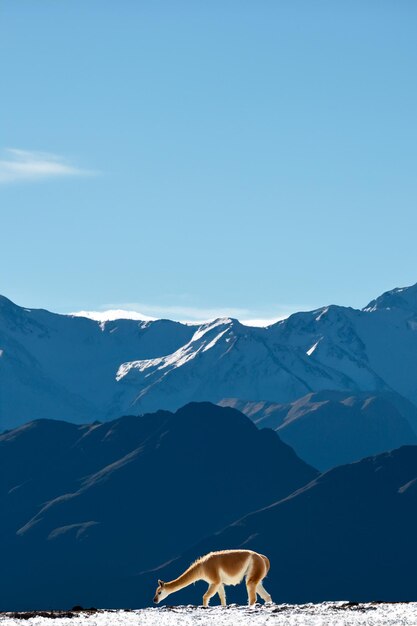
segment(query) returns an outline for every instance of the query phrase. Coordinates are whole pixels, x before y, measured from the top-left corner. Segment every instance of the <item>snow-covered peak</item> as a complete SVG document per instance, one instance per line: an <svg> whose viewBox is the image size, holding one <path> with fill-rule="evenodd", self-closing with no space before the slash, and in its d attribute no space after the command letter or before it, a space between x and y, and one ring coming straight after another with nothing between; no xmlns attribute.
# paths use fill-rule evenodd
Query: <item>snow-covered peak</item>
<svg viewBox="0 0 417 626"><path fill-rule="evenodd" d="M417 313L417 283L413 285L414 286L393 289L384 293L380 296L370 302L363 310L367 312L373 312L379 310L384 310L401 309L405 311L411 311Z"/></svg>
<svg viewBox="0 0 417 626"><path fill-rule="evenodd" d="M205 335L211 332L216 329L220 332L220 328L226 329L229 328L235 324L239 324L238 320L234 320L231 318L217 318L216 320L210 321L199 326L193 336L191 341L194 342L199 340Z"/></svg>
<svg viewBox="0 0 417 626"><path fill-rule="evenodd" d="M126 377L130 372L150 372L180 368L203 352L211 350L226 333L231 330L234 324L239 326L239 322L230 318L219 318L213 321L203 324L196 330L190 341L177 350L172 354L153 359L145 359L121 364L116 375L116 380L119 381Z"/></svg>

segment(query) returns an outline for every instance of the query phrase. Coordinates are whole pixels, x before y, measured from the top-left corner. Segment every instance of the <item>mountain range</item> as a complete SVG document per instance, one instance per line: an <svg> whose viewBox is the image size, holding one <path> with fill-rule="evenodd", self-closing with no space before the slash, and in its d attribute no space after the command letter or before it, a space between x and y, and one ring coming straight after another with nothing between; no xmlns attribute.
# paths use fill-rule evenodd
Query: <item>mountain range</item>
<svg viewBox="0 0 417 626"><path fill-rule="evenodd" d="M228 317L196 326L165 320L96 320L20 307L0 296L0 548L5 565L0 574L0 609L64 608L76 604L112 607L148 606L156 578L174 578L189 562L211 549L247 547L267 553L273 565L267 583L275 600L289 602L332 600L416 600L413 571L417 550L414 528L417 510L417 285L387 292L360 310L334 305L294 315L267 328L247 327ZM175 601L201 601L201 584L181 593ZM243 600L238 589L229 599Z"/></svg>
<svg viewBox="0 0 417 626"><path fill-rule="evenodd" d="M160 409L175 410L190 401L218 402L225 398L290 404L309 393L322 391L377 392L394 392L417 404L415 369L417 361L417 285L406 288L392 290L375 299L361 310L333 305L309 312L297 313L267 328L255 328L244 326L234 319L220 319L198 326L163 320L150 321L120 320L98 322L90 319L19 307L6 298L0 298L0 428L12 428L29 420L38 418L59 419L82 423L97 419L112 419L127 413L143 413Z"/></svg>

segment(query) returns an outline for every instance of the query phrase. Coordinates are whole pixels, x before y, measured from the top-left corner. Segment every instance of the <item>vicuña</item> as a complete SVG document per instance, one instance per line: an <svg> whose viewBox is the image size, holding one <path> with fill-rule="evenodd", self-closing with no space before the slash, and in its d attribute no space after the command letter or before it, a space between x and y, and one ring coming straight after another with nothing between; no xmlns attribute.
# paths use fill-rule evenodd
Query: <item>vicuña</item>
<svg viewBox="0 0 417 626"><path fill-rule="evenodd" d="M218 592L222 606L226 606L226 598L224 585L238 585L246 576L246 583L249 605L256 603L257 593L266 602L272 602L271 596L264 588L262 582L269 570L270 563L267 557L250 550L225 550L210 553L198 559L179 577L169 582L158 581L158 585L153 602L158 603L169 595L199 580L204 580L210 585L203 597L203 606L208 606L210 599Z"/></svg>

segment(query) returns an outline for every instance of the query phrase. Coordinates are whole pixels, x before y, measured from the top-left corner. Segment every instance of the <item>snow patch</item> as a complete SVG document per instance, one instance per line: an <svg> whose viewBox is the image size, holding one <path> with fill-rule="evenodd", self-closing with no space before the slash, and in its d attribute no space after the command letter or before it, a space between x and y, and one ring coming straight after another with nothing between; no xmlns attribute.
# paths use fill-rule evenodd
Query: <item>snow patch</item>
<svg viewBox="0 0 417 626"><path fill-rule="evenodd" d="M228 318L220 318L209 324L205 324L196 331L189 342L170 355L153 359L140 360L124 363L119 367L116 376L116 381L119 381L127 375L131 370L135 370L139 373L148 370L150 374L153 370L163 370L169 368L175 369L179 368L195 358L201 352L205 352L213 348L220 339L229 329L233 321ZM214 329L227 323L227 327L207 343L205 336Z"/></svg>
<svg viewBox="0 0 417 626"><path fill-rule="evenodd" d="M319 604L291 605L256 605L252 607L232 605L225 607L216 606L205 608L188 605L175 607L167 606L130 611L114 610L91 612L87 611L71 612L72 616L59 617L57 613L47 617L35 612L30 617L21 612L16 617L13 613L0 614L0 625L5 626L20 626L23 618L28 626L50 626L51 617L55 617L54 625L70 626L147 626L301 626L370 626L415 626L417 622L417 603L374 603L360 604L353 602L331 602Z"/></svg>
<svg viewBox="0 0 417 626"><path fill-rule="evenodd" d="M229 329L226 329L223 331L218 335L208 344L204 347L203 352L204 352L212 348L219 340L228 330Z"/></svg>
<svg viewBox="0 0 417 626"><path fill-rule="evenodd" d="M320 314L315 318L315 321L320 321L324 315L325 316L328 313L329 309L329 307L325 307L325 308L321 310Z"/></svg>
<svg viewBox="0 0 417 626"><path fill-rule="evenodd" d="M212 322L205 324L198 328L198 329L194 334L192 338L190 343L195 342L199 340L207 333L219 326L226 325L224 324L230 325L233 321L229 318L218 318Z"/></svg>
<svg viewBox="0 0 417 626"><path fill-rule="evenodd" d="M306 351L306 353L309 357L310 356L313 354L316 349L322 338L320 338L310 349Z"/></svg>

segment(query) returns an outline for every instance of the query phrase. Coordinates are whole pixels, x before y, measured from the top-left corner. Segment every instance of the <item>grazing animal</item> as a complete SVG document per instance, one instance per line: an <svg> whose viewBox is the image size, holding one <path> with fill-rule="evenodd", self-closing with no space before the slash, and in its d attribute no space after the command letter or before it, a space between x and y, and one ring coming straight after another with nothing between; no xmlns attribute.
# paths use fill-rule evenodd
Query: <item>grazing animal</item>
<svg viewBox="0 0 417 626"><path fill-rule="evenodd" d="M196 560L184 573L174 580L167 582L159 580L153 602L158 603L169 595L199 580L204 580L210 585L203 597L203 606L207 607L211 598L218 592L222 606L226 606L226 598L224 585L238 585L246 576L246 584L248 595L248 604L253 605L256 601L258 593L265 602L272 602L271 596L264 588L262 582L269 570L270 563L267 557L250 550L225 550L212 552Z"/></svg>

